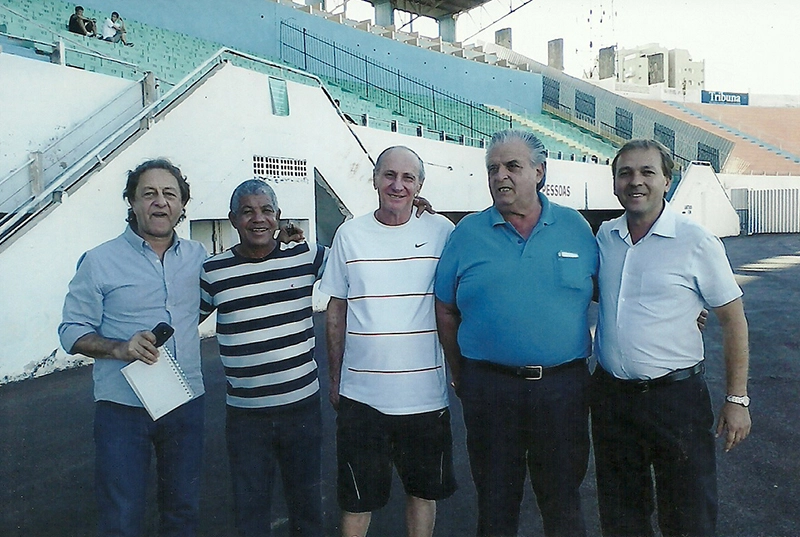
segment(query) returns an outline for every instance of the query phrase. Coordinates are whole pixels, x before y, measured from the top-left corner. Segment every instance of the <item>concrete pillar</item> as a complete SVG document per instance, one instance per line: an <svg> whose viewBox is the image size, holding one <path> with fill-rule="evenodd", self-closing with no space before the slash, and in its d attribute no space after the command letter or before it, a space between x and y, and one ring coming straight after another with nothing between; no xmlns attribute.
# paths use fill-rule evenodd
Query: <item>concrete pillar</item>
<svg viewBox="0 0 800 537"><path fill-rule="evenodd" d="M439 35L444 42L456 43L456 15L446 15L438 20Z"/></svg>
<svg viewBox="0 0 800 537"><path fill-rule="evenodd" d="M564 45L563 38L559 38L548 41L548 66L563 71L564 69Z"/></svg>
<svg viewBox="0 0 800 537"><path fill-rule="evenodd" d="M393 26L394 24L394 5L392 0L377 0L373 3L375 11L375 24L386 27Z"/></svg>

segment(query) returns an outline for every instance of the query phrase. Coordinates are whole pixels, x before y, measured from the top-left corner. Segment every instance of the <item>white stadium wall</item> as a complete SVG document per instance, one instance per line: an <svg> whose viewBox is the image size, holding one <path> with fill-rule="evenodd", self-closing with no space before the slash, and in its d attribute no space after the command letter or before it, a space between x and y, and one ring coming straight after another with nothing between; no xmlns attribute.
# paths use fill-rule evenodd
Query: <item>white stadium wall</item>
<svg viewBox="0 0 800 537"><path fill-rule="evenodd" d="M0 152L0 178L26 162L30 152L43 150L55 140L69 131L122 91L133 86L135 82L19 57L5 53L0 53Z"/></svg>

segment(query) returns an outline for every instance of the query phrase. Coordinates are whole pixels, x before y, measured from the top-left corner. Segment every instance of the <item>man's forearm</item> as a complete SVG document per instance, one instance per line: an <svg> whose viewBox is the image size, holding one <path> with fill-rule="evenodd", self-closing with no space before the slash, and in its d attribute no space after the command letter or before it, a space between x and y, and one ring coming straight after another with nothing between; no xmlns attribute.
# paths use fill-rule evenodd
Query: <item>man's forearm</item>
<svg viewBox="0 0 800 537"><path fill-rule="evenodd" d="M723 334L723 349L726 366L726 375L727 393L734 395L747 395L747 389L749 358L749 347L748 326L744 312L742 300L738 299L714 310L719 319Z"/></svg>
<svg viewBox="0 0 800 537"><path fill-rule="evenodd" d="M435 307L436 319L438 336L454 382L457 384L460 377L460 372L461 362L463 358L457 340L458 329L461 321L460 313L454 305L445 304L437 299Z"/></svg>
<svg viewBox="0 0 800 537"><path fill-rule="evenodd" d="M346 327L347 301L339 298L331 298L327 308L326 321L326 339L328 355L328 362L329 376L332 386L338 386L340 378L343 358Z"/></svg>
<svg viewBox="0 0 800 537"><path fill-rule="evenodd" d="M79 338L75 343L70 351L73 354L82 354L93 358L104 359L123 359L121 351L127 342L120 340L109 339L101 336L96 333L89 333Z"/></svg>

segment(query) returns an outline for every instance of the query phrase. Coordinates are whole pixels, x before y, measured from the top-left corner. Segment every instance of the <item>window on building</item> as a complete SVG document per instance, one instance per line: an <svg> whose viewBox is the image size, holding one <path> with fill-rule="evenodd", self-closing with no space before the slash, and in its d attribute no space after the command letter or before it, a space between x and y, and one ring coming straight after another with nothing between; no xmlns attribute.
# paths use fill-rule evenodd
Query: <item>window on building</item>
<svg viewBox="0 0 800 537"><path fill-rule="evenodd" d="M633 131L633 116L632 112L622 108L617 107L616 110L615 125L616 135L624 139L631 139Z"/></svg>
<svg viewBox="0 0 800 537"><path fill-rule="evenodd" d="M654 139L662 143L670 151L673 156L675 155L675 134L674 130L659 123L654 123Z"/></svg>
<svg viewBox="0 0 800 537"><path fill-rule="evenodd" d="M560 108L560 82L545 76L543 78L543 93L542 97L543 103L554 108Z"/></svg>
<svg viewBox="0 0 800 537"><path fill-rule="evenodd" d="M697 161L703 161L710 162L714 170L719 173L720 169L719 164L719 150L701 142L698 142L697 147Z"/></svg>
<svg viewBox="0 0 800 537"><path fill-rule="evenodd" d="M594 124L596 116L595 113L595 96L583 92L579 90L576 90L575 95L575 111L578 118L584 121Z"/></svg>
<svg viewBox="0 0 800 537"><path fill-rule="evenodd" d="M269 86L272 109L272 113L277 116L289 116L289 105L287 87L285 80L273 77L269 77Z"/></svg>

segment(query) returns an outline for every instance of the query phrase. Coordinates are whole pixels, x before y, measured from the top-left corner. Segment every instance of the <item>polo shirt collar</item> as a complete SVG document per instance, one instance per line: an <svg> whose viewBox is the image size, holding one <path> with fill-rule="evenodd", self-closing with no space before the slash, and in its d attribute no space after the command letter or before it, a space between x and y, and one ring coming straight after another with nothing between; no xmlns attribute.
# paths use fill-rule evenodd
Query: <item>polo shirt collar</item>
<svg viewBox="0 0 800 537"><path fill-rule="evenodd" d="M676 230L677 220L676 213L670 207L669 202L665 201L665 206L661 214L649 231L646 236L653 235L658 235L663 237L672 238L676 237ZM627 221L627 212L613 225L612 230L616 230L621 239L626 239L630 236Z"/></svg>
<svg viewBox="0 0 800 537"><path fill-rule="evenodd" d="M541 225L550 225L554 222L555 218L551 203L545 195L540 192L537 192L542 208L542 209L539 219L535 228L537 228ZM490 222L493 227L499 225L504 225L506 221L494 205L489 209Z"/></svg>
<svg viewBox="0 0 800 537"><path fill-rule="evenodd" d="M152 250L152 249L145 239L134 232L129 224L124 231L123 236L128 243L136 250L140 252L144 252L146 248ZM181 240L177 233L173 232L173 242L167 250L174 249L178 251Z"/></svg>

